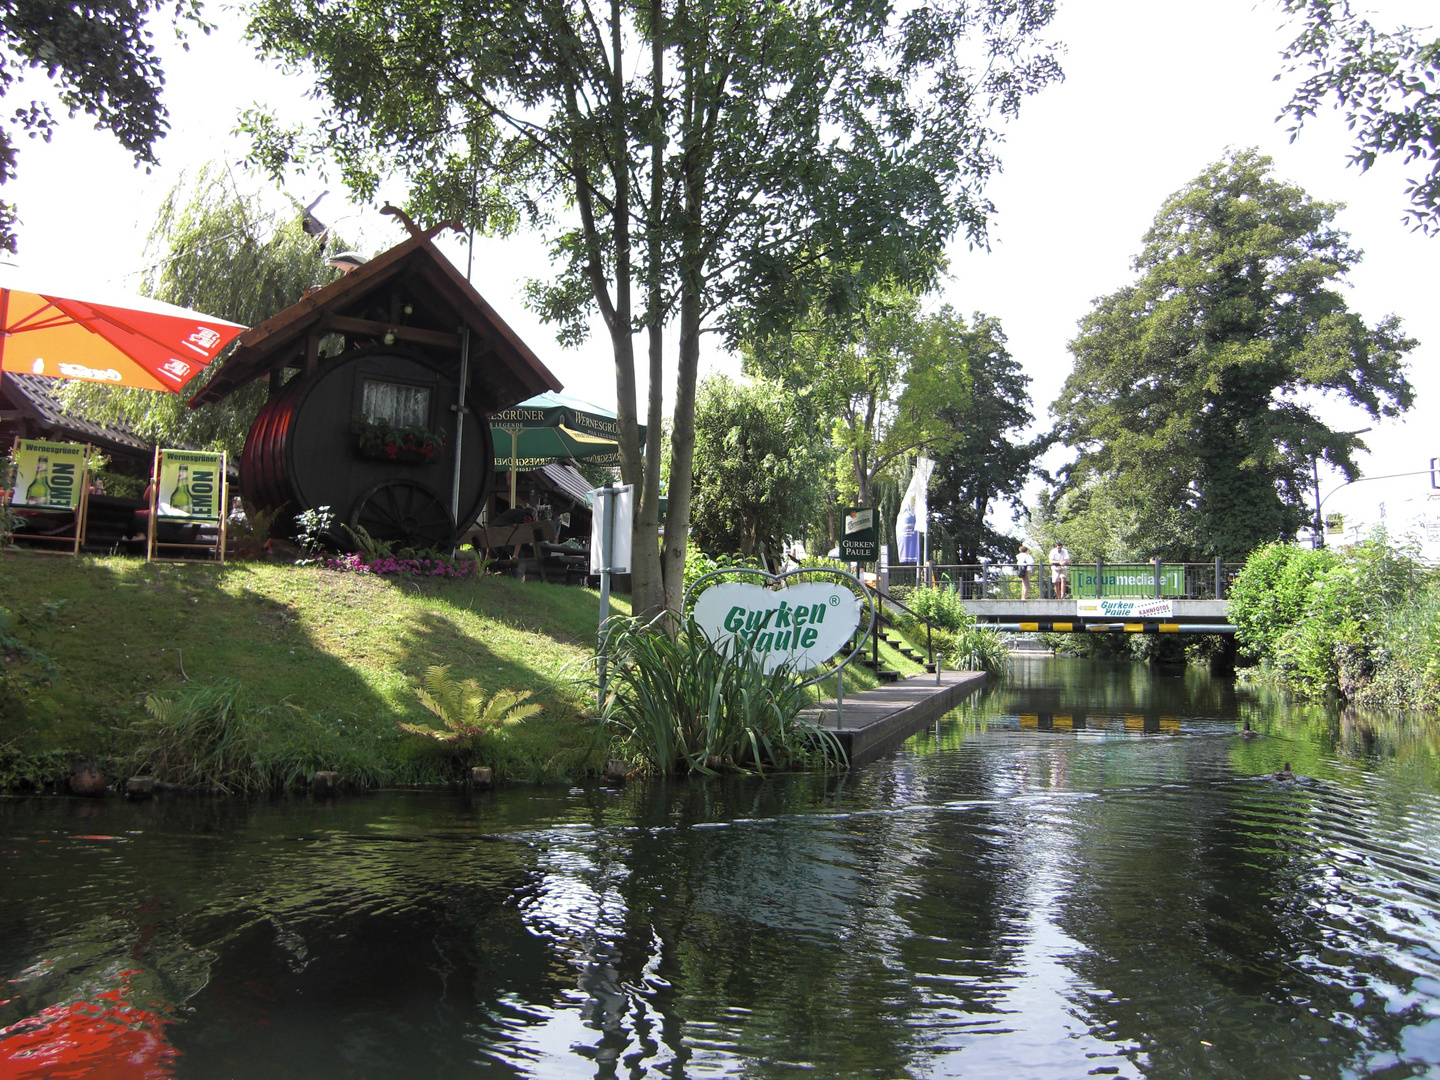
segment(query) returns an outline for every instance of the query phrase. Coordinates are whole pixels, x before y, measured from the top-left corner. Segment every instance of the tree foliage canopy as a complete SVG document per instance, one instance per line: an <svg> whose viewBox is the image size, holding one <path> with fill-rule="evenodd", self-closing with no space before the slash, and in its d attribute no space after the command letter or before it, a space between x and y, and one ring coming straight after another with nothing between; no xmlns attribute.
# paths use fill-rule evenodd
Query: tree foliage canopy
<svg viewBox="0 0 1440 1080"><path fill-rule="evenodd" d="M168 124L160 96L164 76L147 27L151 14L169 5L161 0L92 0L82 5L60 0L13 0L0 7L0 101L11 95L28 71L43 71L56 88L60 102L73 113L82 111L96 118L97 126L111 130L138 162L155 163L153 144L164 135ZM17 175L16 133L49 140L56 122L47 104L36 100L16 106L6 124L0 126L0 185ZM0 247L14 252L16 215L14 206L0 202ZM199 0L175 0L175 21L188 20L209 29L200 19Z"/></svg>
<svg viewBox="0 0 1440 1080"><path fill-rule="evenodd" d="M156 261L144 272L141 293L163 301L195 309L248 326L255 326L302 298L309 288L331 282L338 273L325 264L324 239L306 235L300 211L287 219L265 209L256 198L239 191L227 171L210 166L200 172L192 185L176 184L162 204L148 239L147 256ZM190 445L238 454L267 392L263 380L252 383L219 403L191 410L187 399L218 370L224 358L215 360L185 394L168 394L75 381L57 383L57 393L68 408L98 421L123 423L146 439L170 445Z"/></svg>
<svg viewBox="0 0 1440 1080"><path fill-rule="evenodd" d="M778 381L806 401L818 424L833 428L829 433L849 473L840 485L842 494L872 506L874 483L886 470L922 450L939 453L965 437L956 423L969 402L971 377L968 368L972 336L963 319L948 306L933 314L925 314L915 293L891 287L872 290L856 319L833 318L818 304L790 334L760 340L745 350L746 370Z"/></svg>
<svg viewBox="0 0 1440 1080"><path fill-rule="evenodd" d="M997 122L1058 73L1052 49L1036 41L1054 13L1053 0L930 0L897 13L887 0L804 0L786 5L721 0L464 0L440 6L423 0L258 0L250 31L270 54L314 67L326 115L316 131L286 130L265 114L250 117L256 157L277 172L320 156L337 158L349 187L367 198L397 169L410 180L410 211L420 219L460 218L485 230L532 221L550 233L558 276L533 288L530 301L570 337L582 335L592 312L601 315L615 354L622 477L640 486L634 542L636 611L678 610L690 507L700 333L717 328L734 340L786 327L818 302L844 309L866 282L889 277L921 287L934 280L946 244L958 230L982 242L990 209L983 186L996 167ZM668 328L678 325L669 502L663 561L655 561L661 451L656 439L639 451L635 336L643 334L648 355L648 430L662 430Z"/></svg>
<svg viewBox="0 0 1440 1080"><path fill-rule="evenodd" d="M818 507L824 479L822 437L790 391L764 380L738 383L717 375L701 384L696 411L695 493L693 518L694 538L703 551L754 556L762 543L773 556L787 536L798 536Z"/></svg>
<svg viewBox="0 0 1440 1080"><path fill-rule="evenodd" d="M1303 29L1285 53L1294 70L1306 67L1312 72L1295 92L1284 113L1294 119L1292 135L1330 99L1342 111L1355 139L1350 161L1367 170L1381 154L1401 153L1406 164L1418 160L1427 164L1429 173L1406 183L1411 206L1407 216L1428 233L1440 233L1440 39L1430 30L1401 27L1388 33L1352 12L1348 0L1282 0L1283 6L1302 20Z"/></svg>
<svg viewBox="0 0 1440 1080"><path fill-rule="evenodd" d="M1028 387L1031 381L1007 350L1007 339L997 319L976 313L968 327L956 316L949 317L959 348L965 356L969 392L963 406L943 405L938 416L952 432L940 445L930 489L930 508L948 547L953 544L956 562L975 564L982 557L1006 562L1014 555L1014 542L986 522L991 505L998 499L1018 500L1045 440L1023 441L1021 435L1033 420Z"/></svg>
<svg viewBox="0 0 1440 1080"><path fill-rule="evenodd" d="M1361 406L1374 418L1398 415L1413 403L1403 357L1414 345L1392 315L1368 329L1336 288L1361 255L1332 223L1337 208L1273 177L1270 159L1247 150L1211 167L1165 202L1143 242L1136 283L1098 301L1070 345L1076 365L1054 406L1058 438L1081 451L1067 478L1072 487L1103 484L1120 486L1140 507L1129 547L1140 556L1238 558L1266 542L1291 537L1307 517L1304 505L1312 459L1321 459L1353 478L1357 437L1328 428L1313 407L1323 394Z"/></svg>

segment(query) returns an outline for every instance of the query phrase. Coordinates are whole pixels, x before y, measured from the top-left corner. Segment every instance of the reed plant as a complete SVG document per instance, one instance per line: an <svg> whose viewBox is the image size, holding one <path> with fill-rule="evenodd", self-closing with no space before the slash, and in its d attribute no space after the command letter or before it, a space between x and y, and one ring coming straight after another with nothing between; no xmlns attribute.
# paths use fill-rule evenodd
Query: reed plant
<svg viewBox="0 0 1440 1080"><path fill-rule="evenodd" d="M983 671L993 679L1001 678L1006 673L1010 650L1005 637L1001 632L978 624L972 624L954 634L948 653L948 665L955 669L962 670Z"/></svg>
<svg viewBox="0 0 1440 1080"><path fill-rule="evenodd" d="M713 774L725 769L764 772L766 768L839 767L846 765L844 751L834 735L798 717L809 700L794 667L787 663L766 672L764 657L736 638L714 643L688 614L672 635L658 623L613 619L606 627L606 652L613 665L602 716L619 734L619 754L667 776L678 773Z"/></svg>

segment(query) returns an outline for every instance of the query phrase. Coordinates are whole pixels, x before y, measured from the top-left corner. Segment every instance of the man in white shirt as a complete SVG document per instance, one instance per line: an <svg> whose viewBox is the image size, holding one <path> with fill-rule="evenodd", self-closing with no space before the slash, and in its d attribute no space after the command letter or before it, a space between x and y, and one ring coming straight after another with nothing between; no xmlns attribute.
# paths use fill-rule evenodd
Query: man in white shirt
<svg viewBox="0 0 1440 1080"><path fill-rule="evenodd" d="M1029 551L1028 546L1022 544L1016 558L1017 573L1020 579L1022 595L1021 600L1028 600L1028 589L1035 562L1033 555Z"/></svg>
<svg viewBox="0 0 1440 1080"><path fill-rule="evenodd" d="M1062 541L1057 541L1048 554L1048 560L1051 566L1052 580L1055 591L1055 597L1062 600L1068 598L1068 571L1070 563L1070 556Z"/></svg>

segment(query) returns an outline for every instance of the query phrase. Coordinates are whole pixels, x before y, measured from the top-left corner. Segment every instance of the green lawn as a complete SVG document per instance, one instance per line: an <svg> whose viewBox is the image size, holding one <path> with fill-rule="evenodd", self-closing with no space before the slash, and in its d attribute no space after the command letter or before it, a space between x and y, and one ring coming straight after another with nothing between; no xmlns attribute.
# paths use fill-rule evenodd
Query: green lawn
<svg viewBox="0 0 1440 1080"><path fill-rule="evenodd" d="M52 658L58 668L49 686L32 684L35 664L8 663L10 691L0 703L0 749L29 754L58 751L100 756L125 750L148 694L183 695L185 686L236 679L259 705L287 702L305 710L392 729L396 721L428 722L412 688L431 664L450 664L455 677L476 679L486 690L529 689L546 709L540 724L575 726L588 701L578 664L592 651L599 601L594 591L491 577L466 582L378 577L264 563L213 565L153 564L122 557L66 558L9 552L0 556L0 606L11 612L14 637ZM628 598L613 598L611 612L628 615Z"/></svg>

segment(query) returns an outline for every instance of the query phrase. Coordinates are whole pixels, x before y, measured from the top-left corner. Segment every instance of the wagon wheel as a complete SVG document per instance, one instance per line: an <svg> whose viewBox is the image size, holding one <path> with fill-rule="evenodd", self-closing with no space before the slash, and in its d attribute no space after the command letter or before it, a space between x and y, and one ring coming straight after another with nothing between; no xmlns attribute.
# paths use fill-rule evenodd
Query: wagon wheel
<svg viewBox="0 0 1440 1080"><path fill-rule="evenodd" d="M391 480L375 485L360 497L351 516L351 526L364 529L377 540L397 543L403 547L442 549L450 544L454 534L454 522L448 507L432 489L423 484L408 480Z"/></svg>

